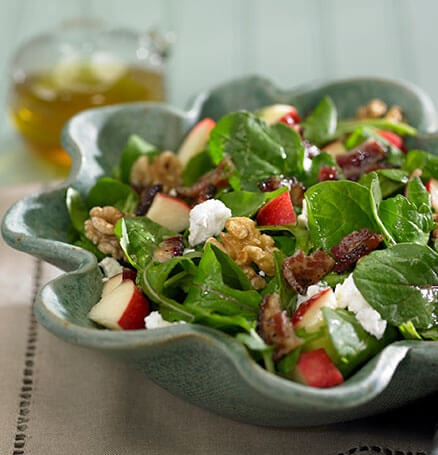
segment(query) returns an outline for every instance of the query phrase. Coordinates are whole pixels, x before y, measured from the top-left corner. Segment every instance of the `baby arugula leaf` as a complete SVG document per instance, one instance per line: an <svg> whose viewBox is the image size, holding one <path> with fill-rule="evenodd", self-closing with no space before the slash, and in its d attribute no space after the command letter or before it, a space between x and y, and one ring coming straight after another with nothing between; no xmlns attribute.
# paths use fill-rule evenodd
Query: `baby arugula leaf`
<svg viewBox="0 0 438 455"><path fill-rule="evenodd" d="M316 246L328 250L339 243L343 237L354 231L364 228L368 228L373 232L381 232L373 216L369 189L355 182L346 181L328 181L317 184L309 188L305 194L308 212L308 222L312 243Z"/></svg>
<svg viewBox="0 0 438 455"><path fill-rule="evenodd" d="M304 137L311 143L317 146L321 146L329 142L336 130L337 124L337 112L336 107L330 97L326 96L321 101L311 114L301 123L304 129Z"/></svg>
<svg viewBox="0 0 438 455"><path fill-rule="evenodd" d="M108 177L105 177L98 180L94 186L89 191L87 203L90 208L97 206L103 207L104 206L113 206L123 212L132 213L134 212L138 204L139 196L130 186Z"/></svg>
<svg viewBox="0 0 438 455"><path fill-rule="evenodd" d="M364 257L359 261L353 274L354 281L360 292L369 304L380 313L383 319L387 320L389 324L396 326L412 321L416 329L428 329L437 325L438 317L438 254L428 247L412 243L402 243L383 250L375 251Z"/></svg>
<svg viewBox="0 0 438 455"><path fill-rule="evenodd" d="M235 330L240 327L249 332L251 325L250 321L255 321L258 313L258 307L261 297L259 293L252 289L248 289L242 270L238 267L231 272L237 276L232 281L228 275L224 275L225 271L221 263L225 258L220 254L218 249L209 242L204 251L191 287L183 304L186 309L195 315L197 320L212 327ZM235 289L224 282L238 282L244 284ZM221 257L220 261L217 256Z"/></svg>
<svg viewBox="0 0 438 455"><path fill-rule="evenodd" d="M426 179L434 178L438 179L438 156L424 151L416 150L412 150L408 152L406 157L406 161L403 167L408 173L412 173L416 169L420 169L423 171L422 178Z"/></svg>
<svg viewBox="0 0 438 455"><path fill-rule="evenodd" d="M164 238L176 236L178 234L154 222L146 217L139 217L135 218L129 217L124 217L119 220L116 225L114 231L126 256L131 264L141 273L152 259L154 249Z"/></svg>
<svg viewBox="0 0 438 455"><path fill-rule="evenodd" d="M151 158L159 153L158 149L153 145L146 141L138 135L131 135L122 153L120 161L120 178L123 183L130 183L130 177L131 169L136 160L141 156L146 155Z"/></svg>
<svg viewBox="0 0 438 455"><path fill-rule="evenodd" d="M304 149L299 135L289 126L282 124L276 124L270 127L261 119L249 112L242 111L229 114L222 118L211 131L209 145L210 154L216 166L226 155L230 156L236 168L235 172L230 181L231 186L236 190L241 189L248 191L258 191L257 183L270 177L283 174L288 175L300 175L303 171Z"/></svg>
<svg viewBox="0 0 438 455"><path fill-rule="evenodd" d="M85 221L89 218L89 211L79 192L75 188L69 187L66 193L66 204L70 219L73 226L78 232L84 233L84 225Z"/></svg>
<svg viewBox="0 0 438 455"><path fill-rule="evenodd" d="M233 217L251 217L265 204L284 192L288 191L288 187L282 187L275 191L263 193L259 191L258 192L238 191L233 191L226 193L224 193L218 197L231 211Z"/></svg>
<svg viewBox="0 0 438 455"><path fill-rule="evenodd" d="M394 327L388 326L383 336L380 340L366 332L356 318L353 313L342 309L338 309L322 308L322 313L328 329L329 336L338 360L336 364L344 376L347 376L353 371L372 357L397 338L397 331Z"/></svg>

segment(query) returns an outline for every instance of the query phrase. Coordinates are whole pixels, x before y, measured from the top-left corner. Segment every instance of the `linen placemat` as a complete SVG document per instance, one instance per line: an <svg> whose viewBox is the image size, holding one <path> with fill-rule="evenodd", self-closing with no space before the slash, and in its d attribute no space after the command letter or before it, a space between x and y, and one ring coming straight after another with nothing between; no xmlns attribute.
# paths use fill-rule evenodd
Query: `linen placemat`
<svg viewBox="0 0 438 455"><path fill-rule="evenodd" d="M0 454L19 455L56 455L181 454L317 454L330 455L349 454L416 455L429 453L438 406L438 395L390 413L342 424L306 429L280 429L259 427L231 421L195 407L171 395L140 374L115 361L97 353L65 343L48 332L35 321L30 307L41 286L59 273L57 269L11 249L3 241L0 245L0 345L1 372L0 377ZM35 191L35 186L20 187L3 187L0 197L0 214L13 202L27 193Z"/></svg>

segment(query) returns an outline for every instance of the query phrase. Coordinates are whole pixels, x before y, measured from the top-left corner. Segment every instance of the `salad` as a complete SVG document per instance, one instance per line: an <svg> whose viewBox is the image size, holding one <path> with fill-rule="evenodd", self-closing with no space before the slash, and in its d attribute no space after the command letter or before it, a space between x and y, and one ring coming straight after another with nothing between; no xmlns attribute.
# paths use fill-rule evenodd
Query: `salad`
<svg viewBox="0 0 438 455"><path fill-rule="evenodd" d="M337 386L392 341L399 339L438 340L438 156L419 150L407 150L405 137L415 135L417 130L404 121L402 109L376 99L359 108L355 119L339 119L336 107L330 97L324 97L311 113L298 112L293 105L271 105L257 112L237 111L224 116L217 123L206 117L191 130L176 153L161 149L135 134L129 138L112 176L100 178L90 190L85 201L73 186L66 191L66 202L71 221L69 242L95 253L105 276L101 300L89 311L89 318L103 328L118 330L154 329L182 323L195 323L221 330L244 345L255 361L270 372L316 388Z"/></svg>

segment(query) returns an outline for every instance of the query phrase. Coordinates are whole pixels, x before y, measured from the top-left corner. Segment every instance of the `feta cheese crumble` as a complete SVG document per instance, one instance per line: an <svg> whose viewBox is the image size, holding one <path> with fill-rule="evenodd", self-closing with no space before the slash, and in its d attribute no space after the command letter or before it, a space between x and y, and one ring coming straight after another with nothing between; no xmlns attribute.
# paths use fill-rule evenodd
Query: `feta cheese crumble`
<svg viewBox="0 0 438 455"><path fill-rule="evenodd" d="M379 339L381 339L386 329L387 323L375 309L373 309L360 293L355 284L353 278L353 274L350 274L342 284L338 284L335 289L335 293L336 299L340 308L347 308L354 313L358 321L367 332Z"/></svg>
<svg viewBox="0 0 438 455"><path fill-rule="evenodd" d="M205 241L211 237L219 234L224 228L226 222L232 215L231 210L224 205L221 201L215 199L211 199L195 206L190 212L190 228L189 226L190 234L188 239L190 245L193 246L197 245Z"/></svg>
<svg viewBox="0 0 438 455"><path fill-rule="evenodd" d="M297 218L298 223L308 228L308 217L307 204L306 199L303 199L302 206L302 212Z"/></svg>
<svg viewBox="0 0 438 455"><path fill-rule="evenodd" d="M145 325L146 329L154 329L167 327L178 324L184 324L185 322L186 321L170 322L169 322L163 319L161 315L158 311L152 311L149 315L145 317Z"/></svg>
<svg viewBox="0 0 438 455"><path fill-rule="evenodd" d="M297 299L297 308L303 303L308 300L315 295L323 290L324 290L330 287L325 282L321 281L317 283L308 287L307 291L305 295L302 295L298 294Z"/></svg>
<svg viewBox="0 0 438 455"><path fill-rule="evenodd" d="M123 272L123 268L116 259L109 257L105 257L100 263L99 261L99 266L102 268L106 279L112 278L111 277Z"/></svg>

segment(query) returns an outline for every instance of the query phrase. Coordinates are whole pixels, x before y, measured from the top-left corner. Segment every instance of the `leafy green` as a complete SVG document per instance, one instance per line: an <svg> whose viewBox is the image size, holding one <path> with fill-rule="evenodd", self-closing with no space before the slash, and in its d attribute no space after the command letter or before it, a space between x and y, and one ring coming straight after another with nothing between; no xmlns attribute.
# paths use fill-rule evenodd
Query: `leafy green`
<svg viewBox="0 0 438 455"><path fill-rule="evenodd" d="M327 152L322 152L314 157L311 162L311 166L307 173L306 173L301 176L301 180L304 185L308 187L318 183L318 177L321 167L336 167L337 171L339 177L342 177L342 171L337 164L335 158Z"/></svg>
<svg viewBox="0 0 438 455"><path fill-rule="evenodd" d="M346 120L339 121L336 129L335 136L336 138L349 133L353 133L357 128L362 127L372 127L377 129L384 130L392 131L402 136L407 135L415 136L417 134L417 130L413 127L405 123L401 122L394 122L387 119L381 118L375 119Z"/></svg>
<svg viewBox="0 0 438 455"><path fill-rule="evenodd" d="M437 324L438 318L438 254L426 246L410 243L401 243L386 249L373 252L359 261L354 272L354 281L360 292L369 304L381 314L382 318L387 320L391 324L397 326L412 321L416 329L428 329Z"/></svg>
<svg viewBox="0 0 438 455"><path fill-rule="evenodd" d="M99 250L96 245L92 242L82 233L78 233L79 236L78 239L73 242L74 245L89 251L95 255L98 261L100 261L105 258L106 255Z"/></svg>
<svg viewBox="0 0 438 455"><path fill-rule="evenodd" d="M123 183L130 183L130 177L131 169L136 160L141 156L147 155L151 158L159 153L158 149L153 145L146 141L138 135L131 135L122 153L120 161L120 178Z"/></svg>
<svg viewBox="0 0 438 455"><path fill-rule="evenodd" d="M290 353L282 358L277 364L277 369L281 374L285 374L291 373L294 369L297 363L301 353L301 348L297 348Z"/></svg>
<svg viewBox="0 0 438 455"><path fill-rule="evenodd" d="M438 327L436 327L426 330L424 330L420 332L422 337L426 339L429 339L434 341L438 341Z"/></svg>
<svg viewBox="0 0 438 455"><path fill-rule="evenodd" d="M208 151L204 151L193 156L189 161L185 167L183 173L183 182L185 186L190 186L197 182L199 178L208 172L216 168Z"/></svg>
<svg viewBox="0 0 438 455"><path fill-rule="evenodd" d="M321 146L328 142L336 131L337 123L337 112L336 107L330 97L326 96L321 101L311 114L301 123L304 129L304 137L310 142L318 146Z"/></svg>
<svg viewBox="0 0 438 455"><path fill-rule="evenodd" d="M422 178L426 179L434 178L438 179L438 156L424 151L418 150L412 150L408 152L406 157L406 161L404 165L404 169L411 174L415 169L419 168L423 171Z"/></svg>
<svg viewBox="0 0 438 455"><path fill-rule="evenodd" d="M279 232L283 231L287 232L291 234L295 237L296 242L295 247L296 250L300 249L304 251L305 254L309 254L308 253L312 247L309 231L303 226L298 224L289 224L287 225L275 225L261 226L257 227L262 231L265 231L271 233L268 235L274 236L275 232Z"/></svg>
<svg viewBox="0 0 438 455"><path fill-rule="evenodd" d="M342 309L338 309L322 308L321 310L326 323L332 344L338 360L336 365L345 377L370 358L379 352L387 345L397 338L397 332L395 328L388 326L383 336L380 340L366 332L356 318L353 313Z"/></svg>
<svg viewBox="0 0 438 455"><path fill-rule="evenodd" d="M98 180L94 186L89 191L87 203L90 208L97 206L113 206L123 212L134 213L138 203L139 197L138 195L130 186L108 177L105 177Z"/></svg>
<svg viewBox="0 0 438 455"><path fill-rule="evenodd" d="M341 274L335 273L336 272L331 272L324 276L323 281L329 286L332 288L335 288L337 284L342 284L349 275L350 274L349 272Z"/></svg>
<svg viewBox="0 0 438 455"><path fill-rule="evenodd" d="M413 324L411 320L406 323L402 324L398 326L398 328L400 332L405 339L422 340L422 336L418 333Z"/></svg>
<svg viewBox="0 0 438 455"><path fill-rule="evenodd" d="M73 188L69 187L66 193L66 204L70 219L73 226L78 232L84 233L84 223L89 217L89 213L88 208L82 198L79 192Z"/></svg>
<svg viewBox="0 0 438 455"><path fill-rule="evenodd" d="M434 228L435 224L433 220L431 212L421 213L417 210L416 206L410 202L407 198L399 194L393 198L382 201L379 208L379 216L383 223L397 243L410 242L427 245L430 235L430 231Z"/></svg>
<svg viewBox="0 0 438 455"><path fill-rule="evenodd" d="M380 169L373 172L367 174L363 174L360 179L359 183L369 188L373 179L377 176L378 177L382 195L382 198L385 198L396 192L403 188L408 181L408 173L400 169Z"/></svg>
<svg viewBox="0 0 438 455"><path fill-rule="evenodd" d="M368 228L373 232L380 232L376 222L373 217L369 189L355 182L347 181L325 181L310 187L305 194L308 212L308 223L312 241L315 246L328 250L339 243L343 237L356 230Z"/></svg>
<svg viewBox="0 0 438 455"><path fill-rule="evenodd" d="M413 203L418 209L424 205L427 207L431 207L431 196L424 185L419 177L415 176L414 178L409 181L407 188L407 194L409 201Z"/></svg>
<svg viewBox="0 0 438 455"><path fill-rule="evenodd" d="M259 293L252 289L243 289L247 285L234 288L226 284L225 281L230 282L230 276L226 275L218 257L220 250L208 242L204 251L191 287L183 305L187 310L196 315L196 320L207 325L225 330L235 330L239 328L249 332L252 327L251 321L255 321L257 317L258 307L261 297ZM231 272L236 275L232 282L245 283L244 275L241 269L237 267Z"/></svg>
<svg viewBox="0 0 438 455"><path fill-rule="evenodd" d="M143 271L152 258L154 249L164 238L178 235L178 234L154 222L146 217L139 217L135 218L129 217L124 217L118 221L115 227L114 232L117 237L124 252L130 263L139 271Z"/></svg>
<svg viewBox="0 0 438 455"><path fill-rule="evenodd" d="M274 242L276 247L287 256L289 256L293 255L296 250L296 241L295 237L292 236L287 233L283 234L285 235L277 235L273 236Z"/></svg>
<svg viewBox="0 0 438 455"><path fill-rule="evenodd" d="M288 187L283 187L271 192L262 193L264 192L233 191L220 195L219 198L231 211L233 217L251 217L265 204L284 192L288 191Z"/></svg>
<svg viewBox="0 0 438 455"><path fill-rule="evenodd" d="M268 127L264 121L251 113L242 111L229 114L222 118L211 131L209 145L209 151L216 166L223 158L225 154L230 156L236 168L234 174L230 180L231 185L235 190L242 189L248 191L258 191L257 183L273 176L280 175L301 175L303 171L304 149L299 135L289 126L282 124L278 124Z"/></svg>

